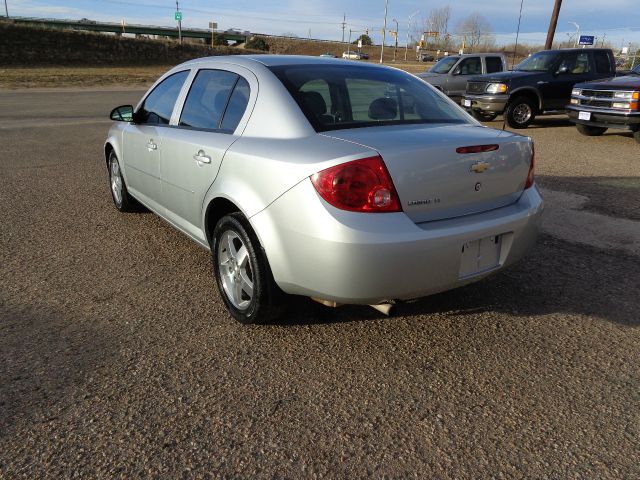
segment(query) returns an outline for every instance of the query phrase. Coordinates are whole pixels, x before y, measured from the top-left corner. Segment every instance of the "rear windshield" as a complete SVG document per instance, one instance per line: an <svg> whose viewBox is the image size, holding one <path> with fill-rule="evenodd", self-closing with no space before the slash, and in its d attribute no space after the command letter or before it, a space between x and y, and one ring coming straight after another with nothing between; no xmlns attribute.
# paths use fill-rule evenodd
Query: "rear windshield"
<svg viewBox="0 0 640 480"><path fill-rule="evenodd" d="M462 109L446 98L435 92L423 81L409 74L393 69L346 65L289 65L269 68L285 86L315 129L321 131L387 125L434 123L468 123L469 119Z"/></svg>

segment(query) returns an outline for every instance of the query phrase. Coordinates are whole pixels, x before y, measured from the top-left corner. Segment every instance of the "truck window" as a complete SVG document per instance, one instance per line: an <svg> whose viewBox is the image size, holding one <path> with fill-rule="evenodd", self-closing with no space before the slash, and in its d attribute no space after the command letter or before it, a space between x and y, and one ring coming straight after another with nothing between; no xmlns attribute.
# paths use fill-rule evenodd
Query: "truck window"
<svg viewBox="0 0 640 480"><path fill-rule="evenodd" d="M458 65L453 73L457 73L461 75L471 75L482 74L482 70L480 57L470 57L462 60Z"/></svg>
<svg viewBox="0 0 640 480"><path fill-rule="evenodd" d="M597 51L593 52L595 60L595 64L597 73L612 73L611 62L607 53L603 51Z"/></svg>
<svg viewBox="0 0 640 480"><path fill-rule="evenodd" d="M500 72L503 70L503 66L502 59L501 57L486 57L485 59L486 65L486 69L487 73L491 73Z"/></svg>
<svg viewBox="0 0 640 480"><path fill-rule="evenodd" d="M568 73L575 74L581 74L590 72L590 68L589 64L588 53L584 52L585 53L569 53L564 55L560 68L567 67Z"/></svg>

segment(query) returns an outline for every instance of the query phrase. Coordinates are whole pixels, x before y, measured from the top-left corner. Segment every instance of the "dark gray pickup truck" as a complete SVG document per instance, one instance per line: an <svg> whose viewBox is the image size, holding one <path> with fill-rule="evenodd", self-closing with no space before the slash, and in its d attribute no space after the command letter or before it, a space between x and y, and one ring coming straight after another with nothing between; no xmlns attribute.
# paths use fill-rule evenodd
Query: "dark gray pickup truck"
<svg viewBox="0 0 640 480"><path fill-rule="evenodd" d="M511 71L469 78L465 95L462 104L479 120L489 120L500 114L504 114L506 123L513 128L526 128L536 116L545 113L556 113L564 110L569 101L573 86L577 83L611 77L615 76L615 60L611 49L590 48L583 49L549 50L538 52L523 61Z"/></svg>
<svg viewBox="0 0 640 480"><path fill-rule="evenodd" d="M570 104L565 107L570 119L575 124L579 132L588 136L602 135L608 128L612 128L628 130L633 132L635 140L640 144L640 64L627 75L604 80L577 84L573 87Z"/></svg>

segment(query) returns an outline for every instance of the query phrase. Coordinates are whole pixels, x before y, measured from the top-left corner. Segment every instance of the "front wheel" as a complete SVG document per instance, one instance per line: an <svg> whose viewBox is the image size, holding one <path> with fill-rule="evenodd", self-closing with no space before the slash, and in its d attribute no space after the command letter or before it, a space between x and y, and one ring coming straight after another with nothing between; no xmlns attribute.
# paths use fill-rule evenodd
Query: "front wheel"
<svg viewBox="0 0 640 480"><path fill-rule="evenodd" d="M497 113L490 113L484 112L480 110L475 110L471 109L471 115L476 119L480 121L487 122L493 121L498 115Z"/></svg>
<svg viewBox="0 0 640 480"><path fill-rule="evenodd" d="M530 99L526 97L518 97L509 103L504 114L506 122L511 128L518 129L527 128L535 118L536 107Z"/></svg>
<svg viewBox="0 0 640 480"><path fill-rule="evenodd" d="M607 128L603 127L590 126L581 124L576 124L576 127L579 133L586 136L599 136L603 134L607 131Z"/></svg>
<svg viewBox="0 0 640 480"><path fill-rule="evenodd" d="M129 194L122 173L118 159L114 151L112 151L109 156L109 160L108 165L110 189L114 204L117 209L122 212L136 212L140 207L139 203Z"/></svg>
<svg viewBox="0 0 640 480"><path fill-rule="evenodd" d="M274 319L281 314L282 293L275 283L265 255L255 234L244 217L239 212L222 217L218 222L214 230L211 243L211 251L215 278L225 305L233 317L238 321L245 324L264 324Z"/></svg>

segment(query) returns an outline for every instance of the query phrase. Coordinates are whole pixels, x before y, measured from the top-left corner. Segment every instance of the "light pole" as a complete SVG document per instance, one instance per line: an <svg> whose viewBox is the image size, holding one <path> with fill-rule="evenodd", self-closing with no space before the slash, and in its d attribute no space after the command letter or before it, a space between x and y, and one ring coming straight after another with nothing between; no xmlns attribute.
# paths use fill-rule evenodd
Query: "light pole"
<svg viewBox="0 0 640 480"><path fill-rule="evenodd" d="M394 63L396 60L396 56L398 41L398 31L399 33L398 21L394 18L392 21L396 23L396 28L394 36L395 38L394 54L393 59Z"/></svg>
<svg viewBox="0 0 640 480"><path fill-rule="evenodd" d="M411 21L414 16L419 13L419 10L418 10L408 16L408 25L406 38L405 55L405 59L404 57L405 62L407 61L407 57L409 40L409 34L411 27Z"/></svg>
<svg viewBox="0 0 640 480"><path fill-rule="evenodd" d="M384 47L386 36L387 15L388 9L388 0L385 0L385 9L384 22L382 34L383 38L382 39L381 51L380 62L382 65L383 61Z"/></svg>
<svg viewBox="0 0 640 480"><path fill-rule="evenodd" d="M181 24L181 16L180 14L178 0L176 0L176 15L178 19L178 26L179 42L182 43Z"/></svg>
<svg viewBox="0 0 640 480"><path fill-rule="evenodd" d="M576 38L574 43L574 47L577 47L578 41L579 43L580 25L575 22L567 22L570 24L574 25L576 28Z"/></svg>
<svg viewBox="0 0 640 480"><path fill-rule="evenodd" d="M9 16L7 4L7 0L4 0L5 6L6 17L9 18Z"/></svg>

